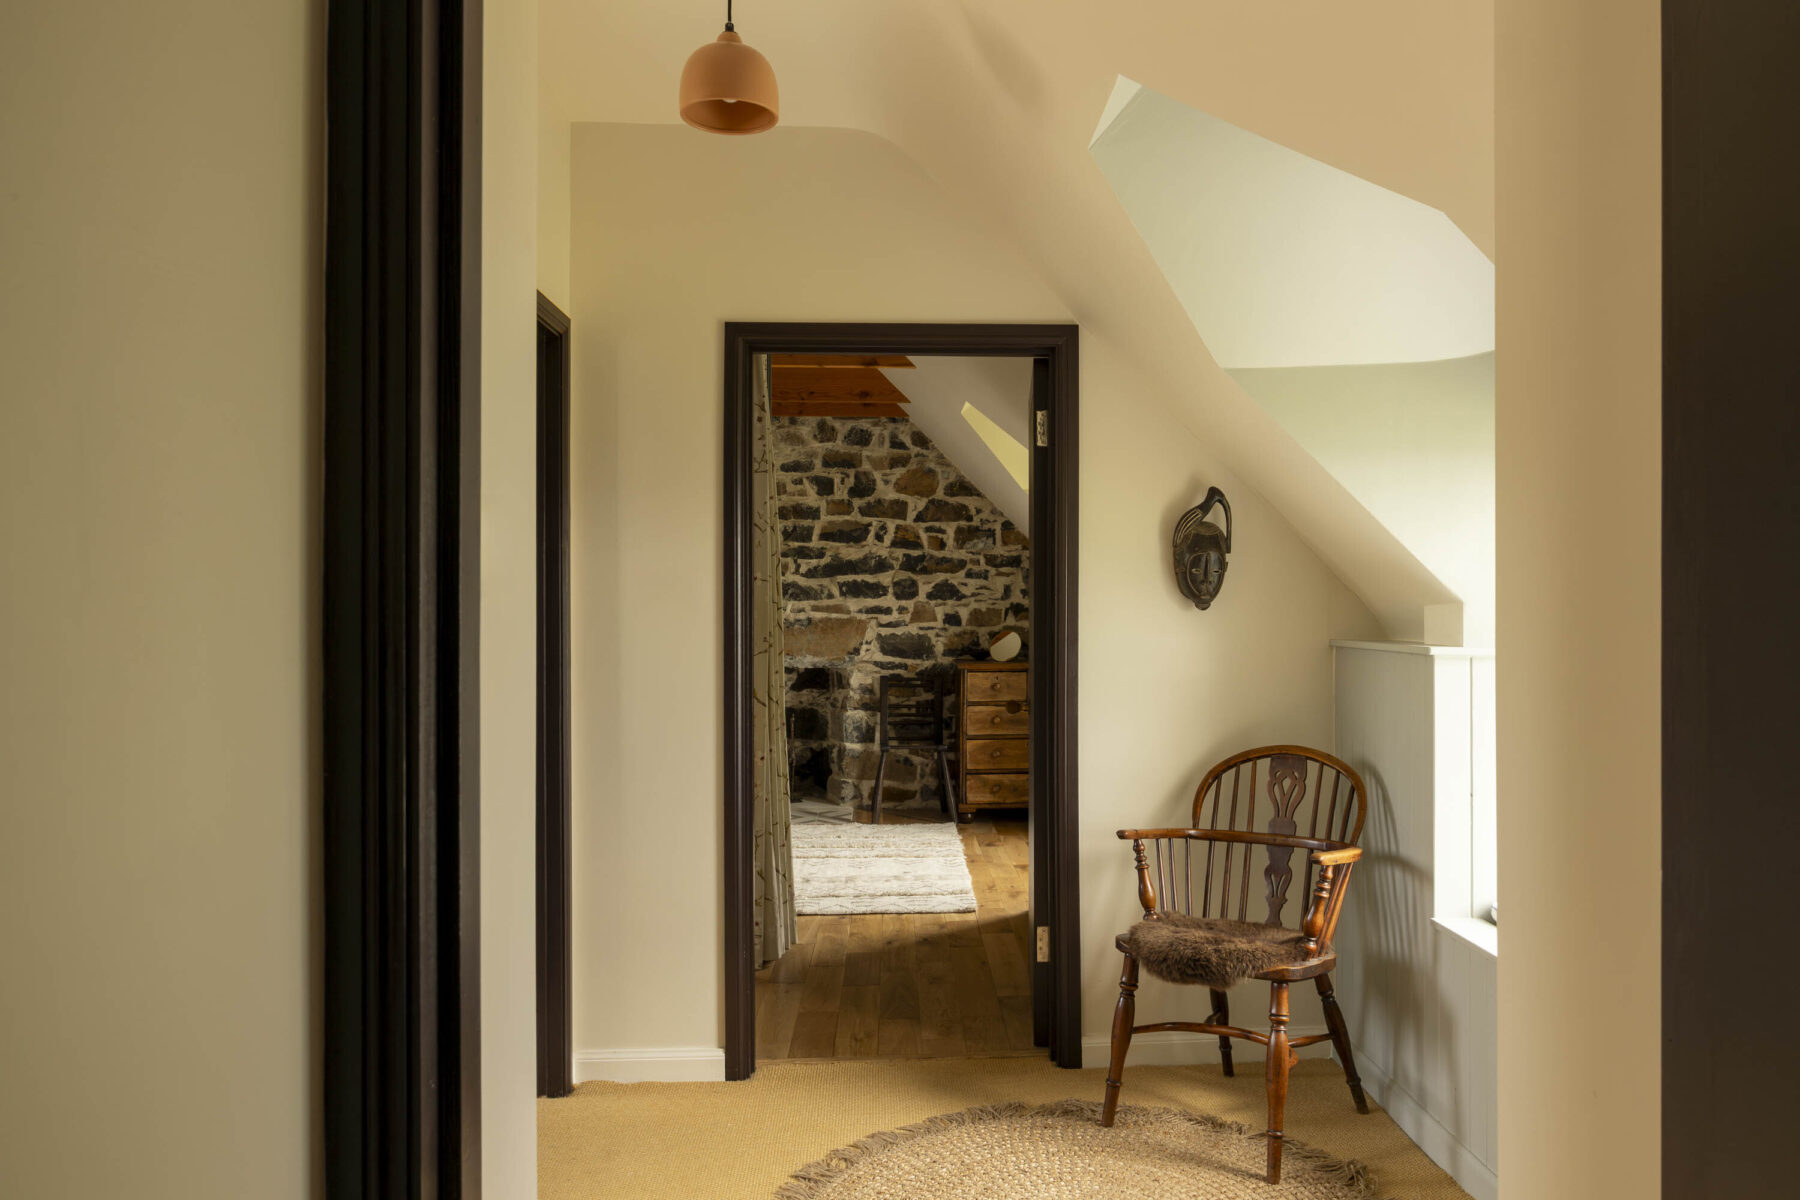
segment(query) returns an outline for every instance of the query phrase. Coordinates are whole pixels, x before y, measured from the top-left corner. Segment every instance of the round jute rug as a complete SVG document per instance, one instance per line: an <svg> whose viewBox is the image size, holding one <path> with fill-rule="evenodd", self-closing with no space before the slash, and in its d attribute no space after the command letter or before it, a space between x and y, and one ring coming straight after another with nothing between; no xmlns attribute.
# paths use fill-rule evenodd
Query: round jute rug
<svg viewBox="0 0 1800 1200"><path fill-rule="evenodd" d="M796 1172L774 1195L779 1200L1171 1200L1370 1200L1375 1194L1366 1169L1360 1163L1338 1160L1290 1139L1284 1146L1282 1182L1274 1187L1265 1182L1266 1142L1260 1131L1215 1118L1162 1108L1120 1106L1114 1128L1100 1127L1098 1102L1072 1100L1043 1106L1012 1104L973 1108L864 1138Z"/></svg>

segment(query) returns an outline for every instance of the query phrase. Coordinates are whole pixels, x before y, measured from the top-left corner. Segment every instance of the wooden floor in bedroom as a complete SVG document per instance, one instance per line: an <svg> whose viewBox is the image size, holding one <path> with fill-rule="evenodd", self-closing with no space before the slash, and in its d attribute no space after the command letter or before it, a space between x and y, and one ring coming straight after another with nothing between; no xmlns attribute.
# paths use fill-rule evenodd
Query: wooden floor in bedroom
<svg viewBox="0 0 1800 1200"><path fill-rule="evenodd" d="M979 908L974 914L799 916L799 944L756 976L756 1055L759 1060L994 1056L1044 1052L1032 1045L1027 827L1024 813L1000 812L959 827Z"/></svg>

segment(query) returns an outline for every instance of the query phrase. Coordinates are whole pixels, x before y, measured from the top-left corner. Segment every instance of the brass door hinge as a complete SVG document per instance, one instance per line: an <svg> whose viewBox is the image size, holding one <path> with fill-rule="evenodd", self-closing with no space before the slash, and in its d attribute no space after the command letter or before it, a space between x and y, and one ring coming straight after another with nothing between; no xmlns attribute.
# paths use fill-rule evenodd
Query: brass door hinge
<svg viewBox="0 0 1800 1200"><path fill-rule="evenodd" d="M1036 421L1036 445L1040 447L1049 447L1048 410L1037 410L1035 415Z"/></svg>
<svg viewBox="0 0 1800 1200"><path fill-rule="evenodd" d="M1038 926L1036 930L1036 961L1040 963L1048 963L1050 959L1050 931L1048 926Z"/></svg>

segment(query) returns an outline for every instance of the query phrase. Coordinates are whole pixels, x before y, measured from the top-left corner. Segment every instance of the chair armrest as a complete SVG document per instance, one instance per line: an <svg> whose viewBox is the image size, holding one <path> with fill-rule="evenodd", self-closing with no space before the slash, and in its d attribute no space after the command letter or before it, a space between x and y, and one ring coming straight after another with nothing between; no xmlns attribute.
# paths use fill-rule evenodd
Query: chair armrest
<svg viewBox="0 0 1800 1200"><path fill-rule="evenodd" d="M1124 829L1116 831L1116 836L1121 840L1135 841L1161 839L1182 839L1208 832L1185 828L1158 828L1154 829Z"/></svg>
<svg viewBox="0 0 1800 1200"><path fill-rule="evenodd" d="M1313 852L1310 858L1319 868L1316 882L1302 926L1303 945L1310 959L1331 948L1351 871L1364 852L1358 847L1341 847Z"/></svg>
<svg viewBox="0 0 1800 1200"><path fill-rule="evenodd" d="M1157 836L1154 832L1120 830L1117 835L1122 839L1128 838L1132 840L1138 884L1138 898L1146 918L1155 917L1157 896L1151 880L1144 842Z"/></svg>

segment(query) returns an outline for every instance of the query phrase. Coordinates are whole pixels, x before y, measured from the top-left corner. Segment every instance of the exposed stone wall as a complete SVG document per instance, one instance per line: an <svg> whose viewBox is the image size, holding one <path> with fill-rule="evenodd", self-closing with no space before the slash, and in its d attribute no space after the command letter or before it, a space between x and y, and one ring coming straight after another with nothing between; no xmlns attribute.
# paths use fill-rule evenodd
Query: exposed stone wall
<svg viewBox="0 0 1800 1200"><path fill-rule="evenodd" d="M1029 645L1029 545L1026 537L908 419L779 418L775 427L782 548L789 733L793 794L860 806L868 802L878 759L879 680L883 674L952 673L951 659L984 655L988 638L1001 629L1017 630ZM890 754L883 804L937 803L940 786L929 754Z"/></svg>

